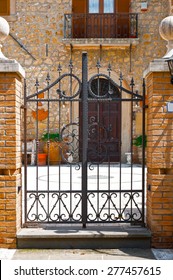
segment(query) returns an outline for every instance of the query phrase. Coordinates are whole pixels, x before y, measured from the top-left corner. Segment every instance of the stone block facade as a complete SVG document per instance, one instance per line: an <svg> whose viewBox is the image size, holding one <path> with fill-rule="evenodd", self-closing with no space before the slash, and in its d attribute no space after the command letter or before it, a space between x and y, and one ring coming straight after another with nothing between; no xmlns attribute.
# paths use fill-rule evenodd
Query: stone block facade
<svg viewBox="0 0 173 280"><path fill-rule="evenodd" d="M4 54L11 59L15 59L23 66L26 71L26 75L29 93L35 91L34 87L36 76L41 81L45 81L46 74L49 70L53 81L57 75L57 67L60 61L64 71L67 71L71 56L69 44L67 46L64 41L64 14L72 13L72 0L45 0L39 1L35 0L31 1L16 0L16 11L17 19L13 21L9 21L11 33L29 52L30 56L10 35L4 46ZM170 7L167 0L157 1L159 0L148 0L148 7L147 11L141 11L141 0L130 0L130 13L138 13L138 33L139 43L130 50L130 46L126 47L121 47L123 46L102 48L101 63L103 69L107 69L108 63L112 62L112 70L119 75L120 70L129 84L132 76L134 76L137 89L141 89L141 79L143 71L153 59L162 57L165 51L165 43L160 37L158 30L158 26L161 20L169 14ZM98 41L97 46L93 47L89 46L87 39L84 45L79 48L73 45L72 57L74 66L74 70L77 75L81 76L81 55L82 51L87 51L89 59L89 68L91 72L94 69L98 59L100 59L100 44ZM46 44L48 44L48 52L46 55Z"/></svg>
<svg viewBox="0 0 173 280"><path fill-rule="evenodd" d="M0 69L0 248L16 248L16 232L21 226L21 218L22 214L21 203L22 196L21 189L22 182L21 181L21 107L23 83L20 73L12 72L8 72L7 69L17 65L17 63L13 61L8 61L5 63L1 60Z"/></svg>
<svg viewBox="0 0 173 280"><path fill-rule="evenodd" d="M173 100L173 86L170 82L170 76L169 72L156 70L150 72L147 76L146 81L148 98L147 121L147 225L150 229L152 233L152 247L159 248L173 248L173 182L173 168L172 164L173 160L173 127L172 123L173 113L167 113L166 103ZM158 61L158 69L164 62Z"/></svg>
<svg viewBox="0 0 173 280"><path fill-rule="evenodd" d="M75 74L81 78L81 59L83 51L87 51L89 60L89 76L97 72L96 65L98 60L101 60L101 72L105 73L110 61L112 65L112 75L118 77L122 71L125 84L129 85L133 76L135 81L135 86L134 90L138 90L141 95L142 91L142 75L144 70L153 59L162 57L166 51L165 43L160 37L158 27L161 20L170 13L170 6L167 0L157 1L159 0L147 0L148 6L146 11L141 11L141 0L130 0L130 13L138 13L138 39L131 38L127 45L121 45L121 38L116 38L116 45L109 45L110 38L106 47L104 43L107 39L101 40L97 40L92 43L93 38L87 38L84 43L79 46L70 41L66 42L64 39L64 14L72 14L73 0L43 0L39 1L35 0L31 1L15 0L15 15L5 17L8 21L10 25L10 33L4 45L4 54L11 59L16 59L26 71L27 87L27 94L31 94L35 92L35 81L37 77L41 87L45 88L45 81L48 71L51 77L51 83L58 77L57 68L60 62L64 73L69 71L69 61L72 57L74 69L73 70ZM27 137L33 138L35 129L32 108L28 112L28 121L33 132ZM69 115L68 108L64 107L61 116L61 124L68 124ZM134 136L142 134L142 130L140 124L136 130L134 118ZM45 129L46 120L39 124L41 129L40 136ZM51 110L51 117L53 123L56 118L56 110ZM123 153L129 152L129 143ZM137 113L140 120L141 109ZM123 127L123 131L127 134L127 129ZM40 107L44 114L45 107ZM126 139L130 139L129 131ZM125 111L130 110L125 107Z"/></svg>

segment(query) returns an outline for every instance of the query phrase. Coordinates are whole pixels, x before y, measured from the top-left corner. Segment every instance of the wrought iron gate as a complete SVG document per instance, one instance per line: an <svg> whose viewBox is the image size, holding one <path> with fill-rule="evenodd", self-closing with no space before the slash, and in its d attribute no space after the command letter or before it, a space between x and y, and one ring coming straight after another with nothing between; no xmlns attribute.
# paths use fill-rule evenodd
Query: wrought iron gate
<svg viewBox="0 0 173 280"><path fill-rule="evenodd" d="M123 87L123 79L121 74L119 86L111 77L111 64L108 68L108 74L100 74L100 65L97 63L97 73L88 80L87 53L82 54L82 82L73 72L72 62L70 65L70 72L66 74L61 74L62 67L58 66L59 77L51 84L49 73L46 80L47 86L39 91L39 82L36 80L36 93L28 95L26 85L25 87L24 110L24 163L25 207L25 223L80 223L85 227L87 223L134 223L144 224L144 204L145 156L144 134L145 126L145 84L143 84L143 95L139 95L134 89L134 82L132 78L129 90ZM143 115L142 125L143 129L143 153L142 164L136 168L133 162L133 112L135 104L142 101ZM128 151L132 157L128 165L124 163L123 142L125 138L122 125L124 117L129 125L129 146ZM123 104L129 103L129 115L124 110Z"/></svg>

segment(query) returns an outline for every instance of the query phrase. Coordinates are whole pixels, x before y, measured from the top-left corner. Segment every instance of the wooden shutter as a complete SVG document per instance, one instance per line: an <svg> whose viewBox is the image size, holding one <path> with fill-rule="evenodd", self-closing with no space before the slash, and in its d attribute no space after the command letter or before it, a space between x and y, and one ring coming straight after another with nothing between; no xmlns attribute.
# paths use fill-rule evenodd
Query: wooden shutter
<svg viewBox="0 0 173 280"><path fill-rule="evenodd" d="M117 3L117 13L119 14L117 22L117 27L118 37L121 38L128 38L129 36L129 27L130 21L129 12L130 0L118 0Z"/></svg>
<svg viewBox="0 0 173 280"><path fill-rule="evenodd" d="M73 0L72 5L72 14L73 12L72 21L72 34L73 38L85 38L86 36L86 20L85 16L86 10L86 0Z"/></svg>
<svg viewBox="0 0 173 280"><path fill-rule="evenodd" d="M117 3L117 12L120 13L129 13L130 1L131 0L118 0Z"/></svg>
<svg viewBox="0 0 173 280"><path fill-rule="evenodd" d="M75 13L86 13L86 0L73 0L72 5L72 12Z"/></svg>
<svg viewBox="0 0 173 280"><path fill-rule="evenodd" d="M10 0L0 0L0 15L9 15L10 13Z"/></svg>

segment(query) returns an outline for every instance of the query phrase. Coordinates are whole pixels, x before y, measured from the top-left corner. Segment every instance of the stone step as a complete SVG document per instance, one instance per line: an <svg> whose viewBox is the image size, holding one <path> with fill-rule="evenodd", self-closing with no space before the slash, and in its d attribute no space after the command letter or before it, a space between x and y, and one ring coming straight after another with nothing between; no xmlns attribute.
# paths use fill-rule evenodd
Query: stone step
<svg viewBox="0 0 173 280"><path fill-rule="evenodd" d="M47 226L39 228L23 228L18 232L17 237L17 243L19 249L30 249L28 248L37 249L101 249L107 249L130 248L150 248L150 242L151 234L149 230L145 228L138 226L121 226L123 225L115 226L87 226L87 228L83 228L80 226L62 226Z"/></svg>

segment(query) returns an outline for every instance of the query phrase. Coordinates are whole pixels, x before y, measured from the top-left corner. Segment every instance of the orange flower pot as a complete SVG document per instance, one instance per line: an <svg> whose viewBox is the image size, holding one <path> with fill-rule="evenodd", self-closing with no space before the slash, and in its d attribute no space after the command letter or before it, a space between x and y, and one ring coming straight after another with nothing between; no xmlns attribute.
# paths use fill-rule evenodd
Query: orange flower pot
<svg viewBox="0 0 173 280"><path fill-rule="evenodd" d="M37 159L38 157L38 166L45 166L46 165L47 155L48 154L43 153L39 153Z"/></svg>
<svg viewBox="0 0 173 280"><path fill-rule="evenodd" d="M52 165L56 165L60 163L61 163L62 158L61 155L61 142L54 142L50 141L49 145L49 149L48 150L47 143L45 143L44 147L43 145L43 150L49 157L49 164Z"/></svg>

